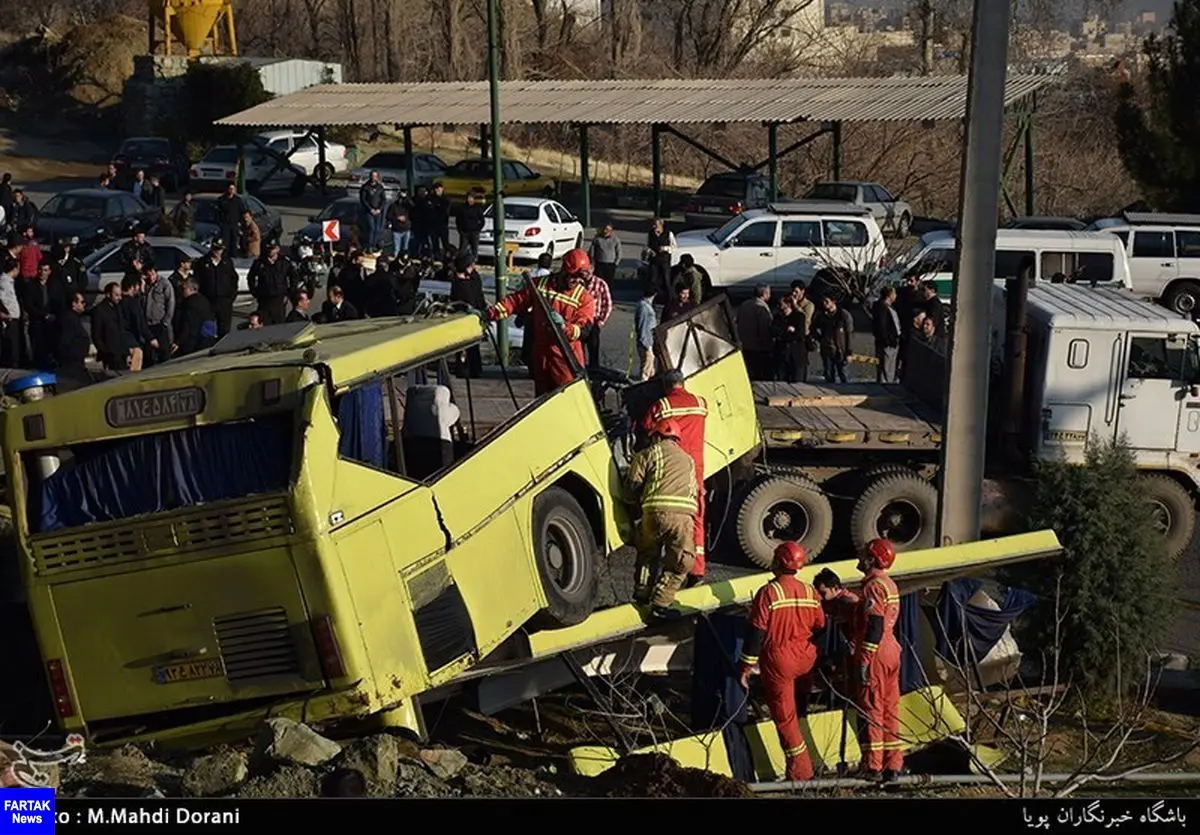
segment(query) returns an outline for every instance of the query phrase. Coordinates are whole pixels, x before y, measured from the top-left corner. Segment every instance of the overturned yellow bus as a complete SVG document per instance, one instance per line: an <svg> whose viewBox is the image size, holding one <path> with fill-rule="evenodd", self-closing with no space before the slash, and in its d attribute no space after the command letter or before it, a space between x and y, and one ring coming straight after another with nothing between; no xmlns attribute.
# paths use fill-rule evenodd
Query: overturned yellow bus
<svg viewBox="0 0 1200 835"><path fill-rule="evenodd" d="M14 405L0 413L7 480L29 608L61 727L99 745L128 739L182 737L250 726L269 714L313 722L388 712L420 733L416 696L474 666L517 631L578 624L597 606L597 571L604 556L630 540L630 520L620 498L618 459L587 378L486 420L473 402L455 402L450 366L461 352L485 338L477 318L451 315L318 325L300 324L232 334L210 351L72 392ZM705 339L690 353L688 387L711 400L709 467L713 474L756 456L760 438L753 397L736 341ZM697 316L729 319L728 307L707 305Z"/></svg>

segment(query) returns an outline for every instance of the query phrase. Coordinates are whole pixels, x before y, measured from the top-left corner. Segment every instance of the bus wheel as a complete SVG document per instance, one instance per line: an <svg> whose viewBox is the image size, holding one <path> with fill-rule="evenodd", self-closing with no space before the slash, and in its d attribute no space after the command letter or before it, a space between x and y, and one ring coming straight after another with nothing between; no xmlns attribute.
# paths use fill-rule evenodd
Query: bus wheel
<svg viewBox="0 0 1200 835"><path fill-rule="evenodd" d="M932 484L914 473L889 472L874 480L860 496L853 509L850 521L850 537L855 551L861 551L870 540L881 537L890 540L898 552L934 548L936 537L937 492Z"/></svg>
<svg viewBox="0 0 1200 835"><path fill-rule="evenodd" d="M1177 559L1190 546L1196 526L1195 507L1191 496L1185 488L1169 476L1154 474L1141 476L1141 486L1147 502L1151 506L1155 526L1165 538L1167 551L1172 559Z"/></svg>
<svg viewBox="0 0 1200 835"><path fill-rule="evenodd" d="M533 508L533 528L535 555L539 573L548 604L536 617L536 625L543 628L558 628L578 624L587 618L595 608L599 592L598 570L601 558L588 518L576 499L561 487L550 487L536 497Z"/></svg>
<svg viewBox="0 0 1200 835"><path fill-rule="evenodd" d="M758 480L745 495L738 510L736 522L738 541L744 553L757 566L769 569L773 562L775 548L784 541L796 541L805 548L809 561L815 561L828 542L832 533L834 514L829 500L814 483L799 478L767 476Z"/></svg>

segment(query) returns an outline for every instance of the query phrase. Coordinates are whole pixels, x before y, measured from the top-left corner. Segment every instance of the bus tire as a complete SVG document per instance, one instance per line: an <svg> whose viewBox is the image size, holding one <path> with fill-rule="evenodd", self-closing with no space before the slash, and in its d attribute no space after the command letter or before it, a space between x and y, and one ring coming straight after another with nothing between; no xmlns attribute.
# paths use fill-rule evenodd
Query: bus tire
<svg viewBox="0 0 1200 835"><path fill-rule="evenodd" d="M936 521L938 506L938 495L933 485L915 473L905 473L892 471L878 477L864 491L855 504L850 518L850 539L856 552L860 551L873 539L881 537L889 539L897 552L910 551L934 547L936 543Z"/></svg>
<svg viewBox="0 0 1200 835"><path fill-rule="evenodd" d="M829 500L814 483L796 478L766 476L757 480L746 493L739 506L736 519L736 527L739 545L749 560L760 568L769 569L773 562L775 548L784 541L795 541L804 547L810 562L815 561L829 541L833 531L834 514Z"/></svg>
<svg viewBox="0 0 1200 835"><path fill-rule="evenodd" d="M1196 527L1196 509L1191 494L1172 477L1160 474L1147 474L1140 477L1143 495L1152 508L1156 527L1164 536L1168 553L1172 559L1178 559L1190 546Z"/></svg>
<svg viewBox="0 0 1200 835"><path fill-rule="evenodd" d="M535 625L541 628L559 628L577 624L589 617L596 605L599 593L599 568L601 557L588 517L576 499L562 487L552 486L538 495L533 502L533 532L536 564L547 600L547 607L535 616Z"/></svg>

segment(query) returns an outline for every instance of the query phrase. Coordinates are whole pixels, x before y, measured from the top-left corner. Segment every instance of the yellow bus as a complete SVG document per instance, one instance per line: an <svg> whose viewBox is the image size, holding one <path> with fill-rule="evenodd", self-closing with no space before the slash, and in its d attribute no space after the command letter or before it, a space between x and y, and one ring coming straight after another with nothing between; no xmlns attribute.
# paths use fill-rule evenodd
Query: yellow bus
<svg viewBox="0 0 1200 835"><path fill-rule="evenodd" d="M8 487L28 604L61 728L99 745L134 739L178 739L248 728L268 715L317 722L389 712L392 719L423 733L416 697L477 664L517 631L579 624L597 606L598 570L606 555L630 541L630 519L621 499L618 460L587 378L502 412L484 396L485 380L454 381L450 365L485 336L475 316L455 315L314 325L303 323L231 334L212 350L67 393L14 405L0 412ZM759 436L750 384L734 337L691 353L689 387L710 398L711 472L757 455Z"/></svg>

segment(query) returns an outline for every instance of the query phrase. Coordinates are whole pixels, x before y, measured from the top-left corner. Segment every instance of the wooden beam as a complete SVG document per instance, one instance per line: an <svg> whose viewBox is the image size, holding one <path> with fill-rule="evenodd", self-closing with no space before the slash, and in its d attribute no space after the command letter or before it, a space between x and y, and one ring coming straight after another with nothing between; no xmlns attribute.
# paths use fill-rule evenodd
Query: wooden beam
<svg viewBox="0 0 1200 835"><path fill-rule="evenodd" d="M789 408L807 407L818 408L882 407L900 404L905 401L901 398L885 395L851 394L837 394L833 395L799 396L791 395L768 396L767 405L772 407Z"/></svg>

